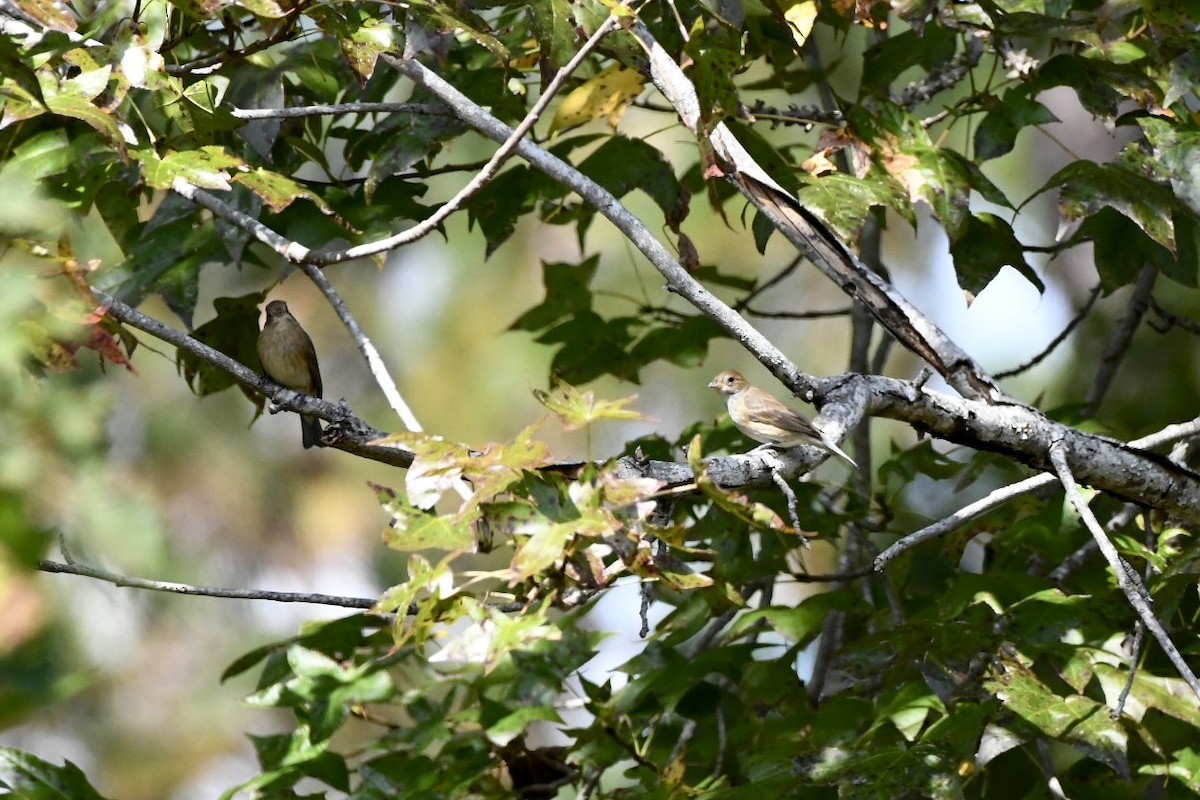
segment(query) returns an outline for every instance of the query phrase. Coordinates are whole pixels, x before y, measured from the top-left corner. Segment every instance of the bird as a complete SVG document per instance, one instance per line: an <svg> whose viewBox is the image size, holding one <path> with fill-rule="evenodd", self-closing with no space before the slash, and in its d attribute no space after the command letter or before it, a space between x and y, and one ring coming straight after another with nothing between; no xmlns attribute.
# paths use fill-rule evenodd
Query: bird
<svg viewBox="0 0 1200 800"><path fill-rule="evenodd" d="M274 300L266 305L266 319L257 341L257 352L264 371L268 377L287 388L318 398L322 397L322 382L315 349L310 338L282 300ZM318 444L322 433L320 421L316 417L301 415L303 448L310 448Z"/></svg>
<svg viewBox="0 0 1200 800"><path fill-rule="evenodd" d="M728 413L735 426L747 436L766 445L788 448L803 445L815 446L839 457L858 470L857 464L818 428L802 415L794 411L763 389L754 386L737 371L730 370L719 373L708 385L726 397Z"/></svg>

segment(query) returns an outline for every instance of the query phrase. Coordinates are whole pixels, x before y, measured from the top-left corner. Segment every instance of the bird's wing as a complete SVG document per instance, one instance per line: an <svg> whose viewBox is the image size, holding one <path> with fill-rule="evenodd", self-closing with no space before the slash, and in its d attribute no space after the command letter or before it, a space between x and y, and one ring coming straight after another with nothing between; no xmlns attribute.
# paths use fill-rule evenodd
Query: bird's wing
<svg viewBox="0 0 1200 800"><path fill-rule="evenodd" d="M310 340L309 346L305 352L305 357L309 374L312 382L312 396L317 397L323 397L323 392L322 379L315 349L312 345Z"/></svg>
<svg viewBox="0 0 1200 800"><path fill-rule="evenodd" d="M751 421L776 427L785 430L820 438L819 434L810 422L770 395L756 393L746 398L745 409Z"/></svg>

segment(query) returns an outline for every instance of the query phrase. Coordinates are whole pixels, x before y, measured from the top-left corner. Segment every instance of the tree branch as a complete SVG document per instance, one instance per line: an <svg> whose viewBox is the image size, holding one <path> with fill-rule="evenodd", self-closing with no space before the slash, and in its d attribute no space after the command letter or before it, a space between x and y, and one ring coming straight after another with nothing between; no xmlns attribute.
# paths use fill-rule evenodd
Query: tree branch
<svg viewBox="0 0 1200 800"><path fill-rule="evenodd" d="M340 596L312 593L282 592L263 590L210 587L132 577L80 564L42 560L38 566L38 570L49 573L68 574L92 578L125 588L133 588L159 592L230 599L259 600L287 603L305 603L368 610L376 605L378 599ZM415 603L407 613L416 613Z"/></svg>
<svg viewBox="0 0 1200 800"><path fill-rule="evenodd" d="M1120 587L1141 621L1154 636L1180 675L1200 699L1200 682L1173 643L1147 602L1147 592L1139 577L1121 557L1101 527L1081 493L1073 475L1068 459L1068 442L1059 439L1050 447L1050 455L1055 471L1065 490L1069 500L1073 505L1113 571Z"/></svg>
<svg viewBox="0 0 1200 800"><path fill-rule="evenodd" d="M905 551L928 539L945 534L1013 499L1053 485L1058 480L1053 474L1041 474L998 489L981 499L963 507L949 516L902 538L878 555L874 561L875 568L882 571L887 563ZM1141 448L1152 447L1200 435L1200 417L1188 422L1169 426L1156 433L1130 442L1128 446Z"/></svg>
<svg viewBox="0 0 1200 800"><path fill-rule="evenodd" d="M767 219L823 273L840 288L865 306L883 325L907 347L930 364L945 380L965 397L984 399L989 402L1012 402L974 360L892 286L870 270L811 212L806 209L756 162L722 122L713 128L708 142L727 178ZM652 80L678 113L685 126L697 136L702 136L700 105L695 87L642 23L635 23L632 30L649 54ZM762 362L787 385L795 387L788 374L774 370L772 363Z"/></svg>
<svg viewBox="0 0 1200 800"><path fill-rule="evenodd" d="M1111 385L1113 379L1149 306L1150 299L1158 274L1158 269L1155 265L1147 264L1143 268L1130 296L1126 312L1113 332L1101 357L1100 363L1084 404L1084 413L1089 416L1094 415Z"/></svg>

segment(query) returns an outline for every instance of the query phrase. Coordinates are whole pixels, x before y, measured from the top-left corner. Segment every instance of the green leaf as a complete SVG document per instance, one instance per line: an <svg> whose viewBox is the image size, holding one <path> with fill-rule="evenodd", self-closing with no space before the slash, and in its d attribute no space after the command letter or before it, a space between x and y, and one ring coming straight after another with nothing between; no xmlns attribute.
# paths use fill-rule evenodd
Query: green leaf
<svg viewBox="0 0 1200 800"><path fill-rule="evenodd" d="M1146 264L1156 264L1162 267L1176 262L1167 249L1153 240L1131 219L1114 208L1100 208L1097 212L1087 217L1072 236L1071 241L1093 241L1094 259L1103 290L1107 294L1134 282Z"/></svg>
<svg viewBox="0 0 1200 800"><path fill-rule="evenodd" d="M706 28L704 16L699 16L694 22L685 50L692 63L685 73L695 86L700 101L701 123L707 131L723 118L737 116L740 108L740 101L734 78L745 67L746 59L738 32L722 24Z"/></svg>
<svg viewBox="0 0 1200 800"><path fill-rule="evenodd" d="M616 135L607 139L579 165L578 169L620 199L634 189L640 189L650 196L663 212L669 227L676 230L687 214L689 195L676 178L670 164L661 152L644 141Z"/></svg>
<svg viewBox="0 0 1200 800"><path fill-rule="evenodd" d="M1013 149L1017 135L1027 126L1048 124L1059 120L1046 106L1019 91L1009 91L1001 99L989 98L984 102L988 112L975 130L974 139L975 156L981 161L993 159L1007 154Z"/></svg>
<svg viewBox="0 0 1200 800"><path fill-rule="evenodd" d="M629 330L641 322L632 318L604 319L594 312L584 311L550 328L537 339L538 343L559 345L551 362L551 374L567 383L584 384L607 373L622 379L637 382L638 363L628 354L633 338Z"/></svg>
<svg viewBox="0 0 1200 800"><path fill-rule="evenodd" d="M161 157L151 149L134 149L130 154L141 163L143 177L147 184L157 189L170 189L176 179L181 179L201 188L229 191L230 168L246 168L244 161L225 152L222 146L206 145L197 150L173 152Z"/></svg>
<svg viewBox="0 0 1200 800"><path fill-rule="evenodd" d="M221 297L213 300L216 317L192 331L192 337L255 370L261 372L257 351L259 305L265 300L266 292L259 292L236 297ZM176 348L176 363L192 391L202 398L231 387L237 384L229 373L212 365L183 348Z"/></svg>
<svg viewBox="0 0 1200 800"><path fill-rule="evenodd" d="M923 683L906 683L882 697L879 715L876 720L877 725L885 721L890 722L908 742L912 742L919 736L931 714L935 713L940 717L946 713L946 707L938 697Z"/></svg>
<svg viewBox="0 0 1200 800"><path fill-rule="evenodd" d="M80 769L73 763L65 760L61 767L16 749L0 747L0 787L10 790L14 797L24 800L56 800L63 797L72 800L104 800L102 795L92 787Z"/></svg>
<svg viewBox="0 0 1200 800"><path fill-rule="evenodd" d="M1023 247L1006 221L990 213L978 213L968 215L965 229L958 238L952 240L950 250L953 258L960 288L977 295L993 280L1003 266L1010 266L1016 269L1041 292L1045 291L1044 284L1025 259Z"/></svg>
<svg viewBox="0 0 1200 800"><path fill-rule="evenodd" d="M364 82L374 74L376 63L380 55L396 50L399 44L395 24L379 19L364 8L351 5L315 5L309 11L309 15L321 25L322 29L334 36L340 48L342 57L360 82Z"/></svg>
<svg viewBox="0 0 1200 800"><path fill-rule="evenodd" d="M511 57L508 48L495 36L489 30L489 26L486 20L472 12L467 6L446 4L435 0L417 0L411 4L411 10L419 17L429 24L446 31L459 31L491 52L499 63L507 64Z"/></svg>
<svg viewBox="0 0 1200 800"><path fill-rule="evenodd" d="M645 81L641 73L618 64L613 64L566 95L557 106L550 127L551 133L569 130L600 118L606 119L611 127L615 128L628 107L643 90Z"/></svg>
<svg viewBox="0 0 1200 800"><path fill-rule="evenodd" d="M706 316L689 316L674 324L651 328L634 345L630 354L635 361L647 365L662 361L688 368L699 367L708 356L710 340L717 338L728 338L729 334L718 323Z"/></svg>
<svg viewBox="0 0 1200 800"><path fill-rule="evenodd" d="M553 196L560 192L559 186L538 170L522 166L512 166L500 174L465 204L470 225L477 225L484 235L486 244L485 258L489 256L515 232L517 221L533 210L540 196L544 193Z"/></svg>
<svg viewBox="0 0 1200 800"><path fill-rule="evenodd" d="M538 42L541 55L549 64L556 68L563 68L574 54L575 36L575 29L571 6L567 0L532 0L527 6L527 10L533 30Z"/></svg>
<svg viewBox="0 0 1200 800"><path fill-rule="evenodd" d="M536 721L561 722L561 718L556 710L549 706L537 706L531 707L519 708L488 727L486 733L489 740L498 746L506 745L524 733L529 724Z"/></svg>
<svg viewBox="0 0 1200 800"><path fill-rule="evenodd" d="M1140 171L1151 175L1159 182L1170 186L1179 202L1185 205L1193 215L1200 216L1200 182L1197 178L1200 173L1200 131L1195 124L1180 125L1150 117L1137 120L1145 136L1145 142L1128 145L1123 153L1127 163ZM1189 56L1194 61L1197 55L1192 52Z"/></svg>
<svg viewBox="0 0 1200 800"><path fill-rule="evenodd" d="M911 29L885 38L868 49L863 55L863 77L859 95L872 94L887 96L893 84L906 70L919 65L928 70L941 65L955 54L958 35L949 28L939 25L928 25L921 34Z"/></svg>
<svg viewBox="0 0 1200 800"><path fill-rule="evenodd" d="M475 540L471 522L451 515L439 515L435 512L422 510L397 497L385 504L385 508L392 516L392 521L384 533L384 542L388 547L404 552L414 552L433 548L452 551L472 548Z"/></svg>
<svg viewBox="0 0 1200 800"><path fill-rule="evenodd" d="M1177 203L1169 188L1119 166L1081 160L1070 163L1049 179L1037 194L1056 188L1060 189L1059 205L1062 212L1069 219L1091 216L1106 208L1116 211L1133 221L1146 235L1172 253L1176 247L1172 220Z"/></svg>
<svg viewBox="0 0 1200 800"><path fill-rule="evenodd" d="M579 264L543 262L543 281L545 288L545 298L542 303L527 311L511 324L510 329L515 330L536 331L543 330L563 319L591 309L592 295L590 284L595 275L599 261L599 255L592 255Z"/></svg>
<svg viewBox="0 0 1200 800"><path fill-rule="evenodd" d="M152 293L160 293L175 313L190 327L193 311L198 298L198 284L200 269L207 264L227 260L222 244L213 227L195 225L190 215L157 225L156 221L171 219L175 214L168 208L174 206L189 214L195 213L195 207L174 195L168 195L152 222L142 228L143 232L127 255L126 261L99 274L99 287L116 295L125 302L135 306Z"/></svg>
<svg viewBox="0 0 1200 800"><path fill-rule="evenodd" d="M802 205L812 211L846 241L857 241L872 208L883 207L893 209L911 224L916 225L916 219L911 202L899 182L887 176L877 175L862 179L839 172L814 179L804 185L797 198Z"/></svg>
<svg viewBox="0 0 1200 800"><path fill-rule="evenodd" d="M1081 749L1089 756L1112 768L1122 775L1128 775L1129 769L1126 753L1128 734L1120 723L1111 719L1105 706L1085 696L1074 694L1060 696L1039 680L1031 670L1012 659L1004 659L1003 671L984 681L985 687L999 698L1006 709L1048 738L1067 742Z"/></svg>
<svg viewBox="0 0 1200 800"><path fill-rule="evenodd" d="M794 607L773 607L748 612L740 617L731 629L731 634L749 630L760 620L764 620L777 632L793 644L805 646L819 635L829 614L834 611L847 611L860 604L845 591L833 591L813 595L804 599L800 604Z"/></svg>
<svg viewBox="0 0 1200 800"><path fill-rule="evenodd" d="M27 58L18 45L8 37L0 37L0 75L16 84L28 97L45 107L46 104L38 77L27 61Z"/></svg>
<svg viewBox="0 0 1200 800"><path fill-rule="evenodd" d="M286 208L295 200L300 198L311 200L323 213L331 215L335 212L322 198L305 188L296 181L286 176L259 168L250 171L237 173L232 180L247 187L259 197L277 214Z"/></svg>

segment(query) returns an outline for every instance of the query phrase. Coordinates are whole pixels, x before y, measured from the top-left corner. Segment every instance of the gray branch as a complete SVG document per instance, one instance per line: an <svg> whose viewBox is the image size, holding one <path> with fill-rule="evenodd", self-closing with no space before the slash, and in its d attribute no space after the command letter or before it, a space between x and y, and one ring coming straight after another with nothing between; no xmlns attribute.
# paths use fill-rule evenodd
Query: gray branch
<svg viewBox="0 0 1200 800"><path fill-rule="evenodd" d="M1122 591L1142 622L1159 643L1179 674L1200 699L1200 682L1171 640L1147 601L1148 594L1140 578L1121 557L1101 526L1080 492L1071 467L1070 446L1066 441L1060 440L1052 444L1050 454L1055 471L1065 490L1069 500L1078 512L1113 572Z"/></svg>

